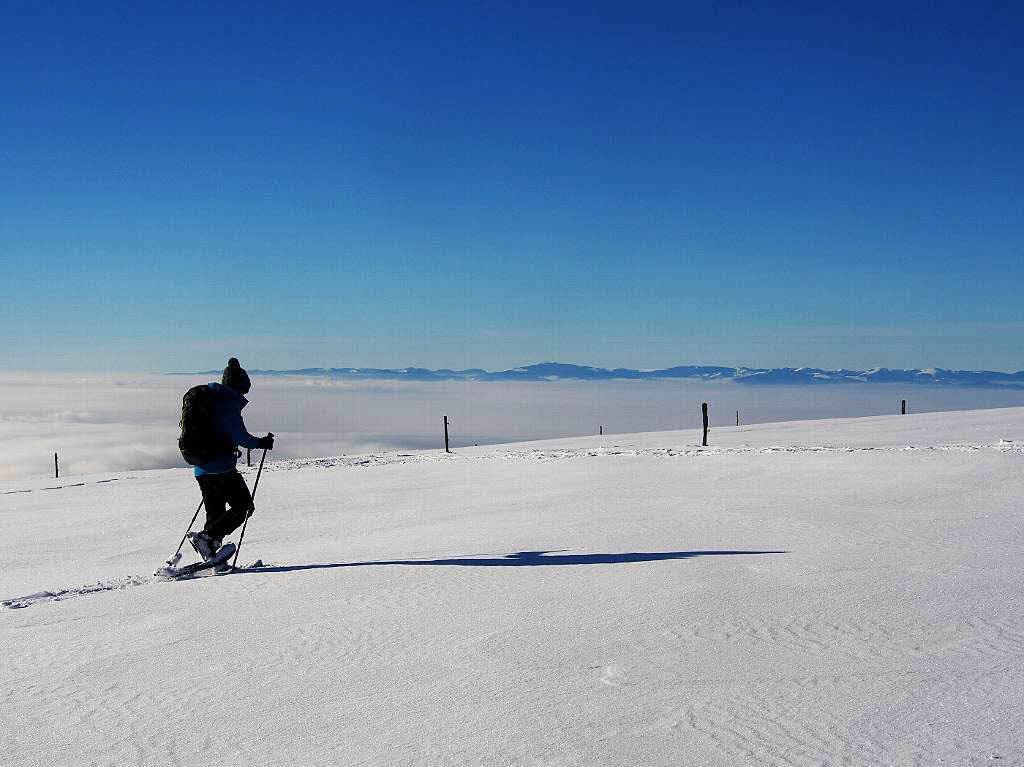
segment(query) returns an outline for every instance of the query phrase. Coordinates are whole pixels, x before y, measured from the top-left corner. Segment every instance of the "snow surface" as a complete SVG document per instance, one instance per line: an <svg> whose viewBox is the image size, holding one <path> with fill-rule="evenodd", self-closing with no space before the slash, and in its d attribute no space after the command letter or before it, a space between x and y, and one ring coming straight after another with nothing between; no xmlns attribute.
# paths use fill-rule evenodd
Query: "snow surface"
<svg viewBox="0 0 1024 767"><path fill-rule="evenodd" d="M389 453L267 463L240 560L263 559L261 571L163 582L151 574L171 554L199 500L196 484L184 469L0 482L0 659L0 765L499 765L959 765L1024 764L1024 563L1021 509L1024 492L1024 408L717 428L703 450L694 431L588 437L442 452Z"/></svg>

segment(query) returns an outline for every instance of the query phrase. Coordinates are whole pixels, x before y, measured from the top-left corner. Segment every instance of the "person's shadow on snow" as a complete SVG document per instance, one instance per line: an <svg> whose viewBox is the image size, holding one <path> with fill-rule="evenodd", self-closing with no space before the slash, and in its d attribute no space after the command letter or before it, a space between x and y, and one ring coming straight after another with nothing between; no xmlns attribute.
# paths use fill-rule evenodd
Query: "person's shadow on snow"
<svg viewBox="0 0 1024 767"><path fill-rule="evenodd" d="M246 569L241 572L266 573L350 567L377 566L456 566L479 567L602 565L678 560L711 556L782 554L789 552L782 551L734 550L608 553L580 554L566 554L561 551L521 551L498 557L465 557L430 559L384 560L378 561L271 566L254 569Z"/></svg>

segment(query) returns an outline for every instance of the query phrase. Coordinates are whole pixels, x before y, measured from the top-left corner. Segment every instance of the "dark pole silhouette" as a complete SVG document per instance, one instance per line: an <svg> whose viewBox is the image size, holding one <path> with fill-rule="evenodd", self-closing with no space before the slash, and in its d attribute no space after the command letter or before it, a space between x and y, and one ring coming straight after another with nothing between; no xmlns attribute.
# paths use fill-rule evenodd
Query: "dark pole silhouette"
<svg viewBox="0 0 1024 767"><path fill-rule="evenodd" d="M708 403L702 403L703 436L702 446L708 446L708 440L707 442L708 435L709 422L708 413Z"/></svg>
<svg viewBox="0 0 1024 767"><path fill-rule="evenodd" d="M243 522L238 543L231 566L232 570L236 567L241 547L243 542L248 520L252 513L251 510ZM253 488L251 496L254 501L256 493L260 479L267 451L265 448L262 454L256 479Z"/></svg>
<svg viewBox="0 0 1024 767"><path fill-rule="evenodd" d="M446 453L450 453L449 444L448 418L446 414L443 418L444 422L444 428L445 450Z"/></svg>

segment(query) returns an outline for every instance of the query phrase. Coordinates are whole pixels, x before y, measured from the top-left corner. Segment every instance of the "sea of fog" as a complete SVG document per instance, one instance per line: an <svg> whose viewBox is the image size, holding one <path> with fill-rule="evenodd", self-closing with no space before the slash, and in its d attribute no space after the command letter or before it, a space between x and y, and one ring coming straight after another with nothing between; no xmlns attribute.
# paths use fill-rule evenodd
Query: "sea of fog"
<svg viewBox="0 0 1024 767"><path fill-rule="evenodd" d="M900 399L907 399L909 412L1024 406L1024 391L891 385L751 386L728 381L488 382L359 382L299 377L255 377L244 417L252 434L276 433L275 459L443 447L442 416L449 416L452 447L595 434L602 425L606 434L692 428L697 441L701 402L709 402L712 427L734 425L737 409L743 424L899 413ZM18 479L53 474L53 453L59 453L61 475L183 466L176 444L182 393L206 377L173 375L17 373L0 375L0 480Z"/></svg>

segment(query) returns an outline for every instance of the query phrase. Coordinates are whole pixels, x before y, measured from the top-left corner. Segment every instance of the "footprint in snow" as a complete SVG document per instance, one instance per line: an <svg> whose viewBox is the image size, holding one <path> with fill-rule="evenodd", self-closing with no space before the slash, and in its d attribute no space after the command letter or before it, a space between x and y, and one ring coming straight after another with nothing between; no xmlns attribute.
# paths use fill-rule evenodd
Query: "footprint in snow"
<svg viewBox="0 0 1024 767"><path fill-rule="evenodd" d="M606 685L615 687L620 686L619 680L622 675L622 671L620 667L613 665L605 667L605 668L600 679L601 682Z"/></svg>

